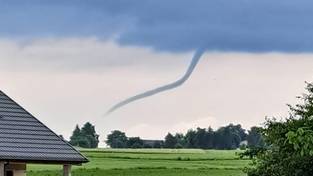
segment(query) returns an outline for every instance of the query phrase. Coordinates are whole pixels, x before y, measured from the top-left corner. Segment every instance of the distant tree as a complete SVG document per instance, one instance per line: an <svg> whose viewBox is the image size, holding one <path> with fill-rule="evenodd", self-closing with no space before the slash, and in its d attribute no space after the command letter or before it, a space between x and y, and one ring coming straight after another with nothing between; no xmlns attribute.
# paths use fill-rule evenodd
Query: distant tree
<svg viewBox="0 0 313 176"><path fill-rule="evenodd" d="M240 141L244 141L247 140L247 134L245 128L244 130L240 124L236 125L234 125L230 124L231 127L232 125L233 131L233 132L239 135L240 137Z"/></svg>
<svg viewBox="0 0 313 176"><path fill-rule="evenodd" d="M97 148L99 143L99 136L96 132L94 124L93 126L90 122L86 122L88 123L85 123L81 130L81 134L82 138L85 138L88 143L88 147L86 148Z"/></svg>
<svg viewBox="0 0 313 176"><path fill-rule="evenodd" d="M110 146L112 148L125 148L127 147L127 143L128 139L125 133L117 130L113 131L107 136L106 144Z"/></svg>
<svg viewBox="0 0 313 176"><path fill-rule="evenodd" d="M214 135L215 137L214 132L214 131L210 126L207 130L206 138L207 142L207 147L205 148L209 149L213 149L214 147L214 138L215 140Z"/></svg>
<svg viewBox="0 0 313 176"><path fill-rule="evenodd" d="M79 141L81 137L81 131L78 125L77 124L73 132L71 138L70 136L70 141L69 143L74 146L79 146Z"/></svg>
<svg viewBox="0 0 313 176"><path fill-rule="evenodd" d="M165 138L165 148L175 148L177 144L177 139L174 137L176 136L174 136L170 133L168 133Z"/></svg>
<svg viewBox="0 0 313 176"><path fill-rule="evenodd" d="M248 132L247 138L248 146L248 147L252 148L251 147L257 148L256 147L258 148L261 147L264 147L265 144L264 141L262 134L262 128L260 127L251 127L251 128Z"/></svg>
<svg viewBox="0 0 313 176"><path fill-rule="evenodd" d="M215 148L220 149L234 149L239 148L239 147L241 140L240 131L238 130L238 126L235 126L232 124L229 125L224 127L219 128L215 133Z"/></svg>
<svg viewBox="0 0 313 176"><path fill-rule="evenodd" d="M99 139L99 135L96 134L95 127L91 123L87 122L83 127L81 130L77 124L76 126L71 137L70 138L70 142L69 142L71 145L86 148L96 148L98 147Z"/></svg>
<svg viewBox="0 0 313 176"><path fill-rule="evenodd" d="M138 137L130 137L129 139L128 137L127 144L127 148L143 148L144 146L143 140L142 140Z"/></svg>
<svg viewBox="0 0 313 176"><path fill-rule="evenodd" d="M208 134L205 128L197 128L195 138L195 148L207 149L210 141Z"/></svg>
<svg viewBox="0 0 313 176"><path fill-rule="evenodd" d="M188 131L185 136L185 147L188 148L197 148L196 143L196 131L195 131L191 129L189 130Z"/></svg>
<svg viewBox="0 0 313 176"><path fill-rule="evenodd" d="M231 140L229 136L230 136L229 130L228 132L227 132L225 127L223 127L219 128L216 132L215 130L214 136L215 140L214 141L214 148L219 149L227 149L229 145L230 146L231 146L230 142Z"/></svg>
<svg viewBox="0 0 313 176"><path fill-rule="evenodd" d="M174 136L169 132L165 138L165 143L164 148L190 148L213 149L236 149L240 147L241 142L247 139L246 130L241 127L241 125L236 125L230 124L227 126L222 127L215 131L210 127L206 129L204 128L198 128L195 130L191 129L185 134L178 133Z"/></svg>
<svg viewBox="0 0 313 176"><path fill-rule="evenodd" d="M184 134L180 133L176 133L174 137L175 137L177 144L176 142L175 148L184 148L186 142L185 139Z"/></svg>
<svg viewBox="0 0 313 176"><path fill-rule="evenodd" d="M90 145L90 143L86 137L83 136L79 138L78 142L78 146L84 148L91 148Z"/></svg>

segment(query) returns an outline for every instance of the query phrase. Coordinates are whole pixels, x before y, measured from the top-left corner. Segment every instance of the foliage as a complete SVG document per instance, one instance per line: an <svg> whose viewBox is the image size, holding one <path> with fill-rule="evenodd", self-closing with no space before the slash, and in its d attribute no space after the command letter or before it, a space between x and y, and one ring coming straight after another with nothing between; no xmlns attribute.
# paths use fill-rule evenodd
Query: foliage
<svg viewBox="0 0 313 176"><path fill-rule="evenodd" d="M189 130L185 135L181 134L173 135L169 132L165 138L165 148L189 148L212 149L235 149L239 148L240 143L248 137L241 125L235 125L231 124L220 128L216 131L209 127L208 129L202 128L198 128L195 130Z"/></svg>
<svg viewBox="0 0 313 176"><path fill-rule="evenodd" d="M262 130L264 130L260 127L254 127L256 126L252 127L251 128L248 132L247 138L248 146L248 147L253 148L261 148L265 146L265 144L264 139L262 135Z"/></svg>
<svg viewBox="0 0 313 176"><path fill-rule="evenodd" d="M86 123L85 123L81 130L81 134L82 138L85 138L88 143L88 145L84 148L97 148L98 146L99 140L99 136L100 135L96 134L95 126L88 122Z"/></svg>
<svg viewBox="0 0 313 176"><path fill-rule="evenodd" d="M229 124L229 125L222 127L215 131L211 128L197 128L196 130L190 129L186 134L178 133L174 134L168 133L165 137L165 141L151 140L143 140L138 137L127 137L125 133L117 130L108 135L106 143L112 148L187 148L210 149L226 149L224 150L236 149L240 147L240 143L248 139L249 139L252 147L255 145L263 145L263 140L261 136L255 127L249 130L249 134L246 134L246 130L241 127L241 125L237 125Z"/></svg>
<svg viewBox="0 0 313 176"><path fill-rule="evenodd" d="M231 124L225 127L222 127L215 132L215 147L218 149L235 149L239 147L240 143L242 140L242 131L243 131L240 125L233 125Z"/></svg>
<svg viewBox="0 0 313 176"><path fill-rule="evenodd" d="M246 150L247 149L247 145L245 144L240 144L239 149L242 150Z"/></svg>
<svg viewBox="0 0 313 176"><path fill-rule="evenodd" d="M195 129L197 130L189 130L186 134L184 138L185 140L184 144L184 148L191 148L212 149L234 149L239 148L239 146L240 142L246 139L246 135L245 130L240 126L242 125L236 125L230 124L230 125L223 127L220 128L216 131L209 127L208 129L200 128Z"/></svg>
<svg viewBox="0 0 313 176"><path fill-rule="evenodd" d="M71 145L86 148L96 148L98 147L99 139L99 135L96 134L95 125L94 127L91 123L87 122L87 124L86 122L81 130L78 125L75 128L71 137L70 138L70 143Z"/></svg>
<svg viewBox="0 0 313 176"><path fill-rule="evenodd" d="M132 138L128 138L127 143L127 147L130 148L142 148L144 144L143 141L144 140L142 140L138 137L130 137Z"/></svg>
<svg viewBox="0 0 313 176"><path fill-rule="evenodd" d="M112 148L125 148L127 147L127 143L128 139L125 133L117 130L113 131L107 136L107 142L106 140L107 145L108 145Z"/></svg>
<svg viewBox="0 0 313 176"><path fill-rule="evenodd" d="M253 159L259 155L257 154L263 153L267 150L266 149L265 147L251 147L249 148L243 152L238 154L240 158L243 158L248 157L249 159Z"/></svg>
<svg viewBox="0 0 313 176"><path fill-rule="evenodd" d="M168 133L165 138L165 140L164 144L165 148L175 148L178 142L176 137L175 137L170 133Z"/></svg>
<svg viewBox="0 0 313 176"><path fill-rule="evenodd" d="M274 119L266 121L266 127L263 132L266 144L270 145L268 149L257 154L257 159L254 163L254 167L246 170L249 176L309 176L313 175L313 136L312 132L313 128L313 85L309 82L306 89L309 92L298 98L304 102L293 107L289 105L290 109L290 116L284 121L278 121Z"/></svg>
<svg viewBox="0 0 313 176"><path fill-rule="evenodd" d="M80 146L80 143L81 131L78 125L76 125L75 130L73 132L72 136L70 137L70 141L69 143L74 146Z"/></svg>

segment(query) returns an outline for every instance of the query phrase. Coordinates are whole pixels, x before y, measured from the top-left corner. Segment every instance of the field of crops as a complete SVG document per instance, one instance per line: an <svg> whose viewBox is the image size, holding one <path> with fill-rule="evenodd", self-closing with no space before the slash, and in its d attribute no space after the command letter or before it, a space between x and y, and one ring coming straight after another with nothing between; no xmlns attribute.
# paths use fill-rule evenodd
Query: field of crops
<svg viewBox="0 0 313 176"><path fill-rule="evenodd" d="M73 176L141 176L196 176L203 176L207 175L214 176L244 176L245 174L241 171L243 167L247 166L250 161L239 159L235 151L208 150L186 149L139 149L99 149L95 150L81 150L83 154L89 158L90 162L82 166L73 168ZM49 165L28 165L28 176L61 176L61 166Z"/></svg>

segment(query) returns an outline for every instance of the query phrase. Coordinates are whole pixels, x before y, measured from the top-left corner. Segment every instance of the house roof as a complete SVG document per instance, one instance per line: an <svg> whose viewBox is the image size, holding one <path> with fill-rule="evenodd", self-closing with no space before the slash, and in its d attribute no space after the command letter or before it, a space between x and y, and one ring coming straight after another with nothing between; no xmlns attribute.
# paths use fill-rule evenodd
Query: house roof
<svg viewBox="0 0 313 176"><path fill-rule="evenodd" d="M46 126L0 90L0 160L29 162L60 163L80 164L88 161L89 160L74 148Z"/></svg>

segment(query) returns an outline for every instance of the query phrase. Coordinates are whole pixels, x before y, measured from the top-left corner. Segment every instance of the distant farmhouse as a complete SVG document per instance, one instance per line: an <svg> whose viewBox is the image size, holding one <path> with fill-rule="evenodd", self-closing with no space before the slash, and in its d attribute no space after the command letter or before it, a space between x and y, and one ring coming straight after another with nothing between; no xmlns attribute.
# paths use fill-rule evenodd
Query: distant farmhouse
<svg viewBox="0 0 313 176"><path fill-rule="evenodd" d="M142 139L144 148L161 148L163 146L164 142L163 140L143 140Z"/></svg>
<svg viewBox="0 0 313 176"><path fill-rule="evenodd" d="M41 164L58 164L63 165L63 176L71 176L71 165L80 165L89 161L88 159L81 154L74 148L51 130L33 116L14 101L1 91L0 92L0 176L26 176L26 165L30 163Z"/></svg>

